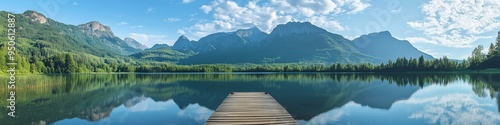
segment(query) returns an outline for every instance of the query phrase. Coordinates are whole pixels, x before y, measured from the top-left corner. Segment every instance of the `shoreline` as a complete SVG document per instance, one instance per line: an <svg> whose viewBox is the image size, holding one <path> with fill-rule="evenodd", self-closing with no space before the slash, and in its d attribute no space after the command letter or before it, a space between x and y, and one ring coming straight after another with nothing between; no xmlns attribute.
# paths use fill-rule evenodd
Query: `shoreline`
<svg viewBox="0 0 500 125"><path fill-rule="evenodd" d="M19 75L58 75L81 74L301 74L299 73L308 74L318 74L316 73L325 74L395 74L395 73L399 74L403 73L404 74L446 74L450 73L467 74L473 74L496 73L500 73L500 69L484 69L482 70L465 70L443 71L371 71L367 72L359 71L348 72L344 71L335 72L329 71L320 71L316 72L306 71L301 72L293 71L239 71L217 72L206 72L186 71L182 71L160 72L94 72L74 73L16 73ZM6 74L8 73L3 73Z"/></svg>

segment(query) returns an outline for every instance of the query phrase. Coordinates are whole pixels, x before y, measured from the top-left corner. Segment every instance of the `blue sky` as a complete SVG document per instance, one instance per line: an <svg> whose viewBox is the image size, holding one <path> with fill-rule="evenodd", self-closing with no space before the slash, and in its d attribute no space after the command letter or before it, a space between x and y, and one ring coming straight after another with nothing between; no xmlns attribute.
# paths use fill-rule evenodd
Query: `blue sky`
<svg viewBox="0 0 500 125"><path fill-rule="evenodd" d="M432 0L414 0L410 1L396 0L253 0L151 0L144 1L102 0L41 0L37 2L25 0L1 0L0 9L15 13L21 13L27 10L35 10L54 20L68 24L77 25L93 21L98 21L111 27L114 33L120 38L131 37L150 47L157 43L164 43L172 45L180 35L185 35L189 38L195 40L208 34L218 32L228 32L255 26L268 33L277 25L292 21L307 21L326 29L331 32L342 35L349 39L355 38L361 35L381 31L390 31L395 38L408 40L418 49L437 57L445 56L455 59L465 59L476 45L484 45L487 49L490 43L494 42L500 27L500 16L498 12L500 1L496 0L454 0L450 1Z"/></svg>

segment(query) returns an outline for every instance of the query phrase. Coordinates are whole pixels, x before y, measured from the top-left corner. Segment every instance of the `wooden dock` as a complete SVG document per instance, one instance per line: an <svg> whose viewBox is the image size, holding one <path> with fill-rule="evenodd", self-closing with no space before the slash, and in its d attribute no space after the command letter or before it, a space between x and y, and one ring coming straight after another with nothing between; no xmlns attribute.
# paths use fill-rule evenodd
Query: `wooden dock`
<svg viewBox="0 0 500 125"><path fill-rule="evenodd" d="M284 108L269 94L264 92L234 92L230 93L222 103L210 117L205 124L206 125L234 124L294 124L299 125Z"/></svg>

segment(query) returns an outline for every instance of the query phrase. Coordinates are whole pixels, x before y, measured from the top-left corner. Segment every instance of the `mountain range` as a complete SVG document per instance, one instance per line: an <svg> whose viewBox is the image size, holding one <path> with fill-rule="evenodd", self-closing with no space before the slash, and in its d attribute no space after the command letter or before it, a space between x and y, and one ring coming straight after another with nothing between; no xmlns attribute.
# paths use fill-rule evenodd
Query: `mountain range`
<svg viewBox="0 0 500 125"><path fill-rule="evenodd" d="M338 34L333 33L307 22L290 22L276 26L269 34L256 27L241 29L231 32L218 32L201 38L197 41L191 40L185 36L181 35L172 47L165 44L158 44L148 48L144 45L131 38L122 39L114 35L110 27L94 21L75 26L58 22L46 17L42 14L34 11L27 11L19 15L16 21L19 30L18 35L23 42L19 44L23 47L27 47L20 50L21 54L48 58L52 54L67 52L79 55L89 55L81 60L98 57L105 61L110 57L165 62L171 62L181 64L205 64L226 63L230 64L249 63L299 63L303 62L310 63L381 63L401 57L414 58L423 56L427 59L432 59L433 57L413 47L408 41L396 39L387 31L363 35L353 40L349 40ZM0 21L6 24L6 19ZM2 14L8 13L2 10Z"/></svg>
<svg viewBox="0 0 500 125"><path fill-rule="evenodd" d="M402 57L411 58L417 58L422 55L425 59L434 59L431 55L422 52L414 47L407 40L399 40L395 38L387 31L363 35L351 41L338 34L331 33L308 22L291 22L279 25L268 34L255 27L248 29L242 29L232 32L222 32L211 34L196 41L190 40L185 36L180 36L171 49L178 52L189 53L189 57L178 62L182 64L230 63L295 63L299 62L340 63L382 63Z"/></svg>

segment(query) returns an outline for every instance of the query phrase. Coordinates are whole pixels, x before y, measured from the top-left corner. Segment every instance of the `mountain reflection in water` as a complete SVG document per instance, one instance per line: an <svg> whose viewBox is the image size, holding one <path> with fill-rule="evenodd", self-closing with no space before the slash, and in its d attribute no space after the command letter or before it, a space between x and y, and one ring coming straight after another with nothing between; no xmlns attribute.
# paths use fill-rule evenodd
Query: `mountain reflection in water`
<svg viewBox="0 0 500 125"><path fill-rule="evenodd" d="M340 74L318 73L216 73L208 74L199 73L195 74L97 74L20 76L20 80L17 86L17 114L16 121L7 120L7 124L37 124L41 123L54 124L203 124L229 93L235 91L267 91L301 124L368 124L372 123L383 124L458 124L462 123L483 124L498 124L500 120L498 109L499 74ZM0 116L0 122L12 118L5 116ZM1 88L4 95L7 88ZM1 105L8 105L4 100ZM0 112L6 114L6 109Z"/></svg>

